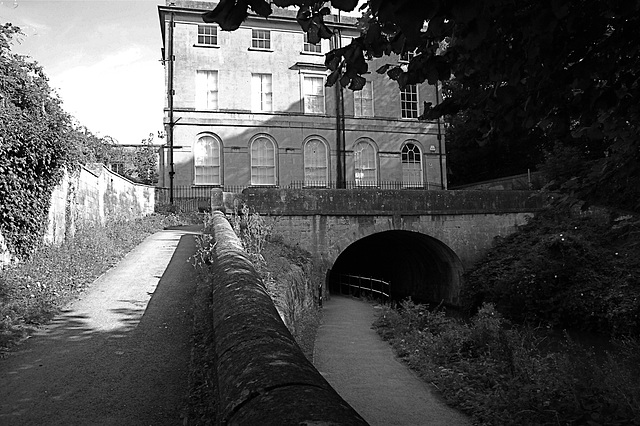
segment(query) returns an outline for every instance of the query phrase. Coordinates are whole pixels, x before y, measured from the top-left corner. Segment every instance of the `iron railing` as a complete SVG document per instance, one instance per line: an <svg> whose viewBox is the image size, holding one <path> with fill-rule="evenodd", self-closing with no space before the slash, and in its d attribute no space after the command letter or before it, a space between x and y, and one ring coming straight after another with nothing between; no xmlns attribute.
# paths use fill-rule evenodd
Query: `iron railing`
<svg viewBox="0 0 640 426"><path fill-rule="evenodd" d="M224 192L241 193L244 189L252 187L245 185L226 185L222 187L216 186L174 186L173 191L173 196L174 206L185 212L194 211L207 211L210 207L210 196L212 188L222 188ZM442 189L439 183L430 182L422 183L415 183L396 181L381 181L377 182L351 181L344 182L345 189L355 189L370 188L386 190L437 190ZM330 181L326 182L307 181L292 181L288 184L279 186L280 188L295 189L339 189L337 182ZM155 201L157 206L170 205L170 189L165 187L156 187L155 192Z"/></svg>
<svg viewBox="0 0 640 426"><path fill-rule="evenodd" d="M342 185L346 189L363 189L370 188L388 190L437 190L442 189L441 183L429 182L413 182L391 181L347 181ZM283 187L291 189L339 189L337 182L331 181L293 181Z"/></svg>
<svg viewBox="0 0 640 426"><path fill-rule="evenodd" d="M184 212L201 211L207 211L210 207L210 194L211 188L207 187L177 186L173 188L173 205ZM155 190L155 198L156 206L169 205L170 203L170 188L157 187Z"/></svg>
<svg viewBox="0 0 640 426"><path fill-rule="evenodd" d="M347 294L356 296L360 296L368 293L375 297L380 298L384 301L388 301L390 298L390 283L376 278L345 274L339 274L337 278L341 294Z"/></svg>

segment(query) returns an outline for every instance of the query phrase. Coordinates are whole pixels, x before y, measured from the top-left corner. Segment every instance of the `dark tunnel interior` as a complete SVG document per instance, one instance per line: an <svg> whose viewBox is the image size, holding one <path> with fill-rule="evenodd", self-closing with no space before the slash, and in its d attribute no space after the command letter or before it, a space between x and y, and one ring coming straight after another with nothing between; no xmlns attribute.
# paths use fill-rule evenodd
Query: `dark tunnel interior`
<svg viewBox="0 0 640 426"><path fill-rule="evenodd" d="M340 287L340 275L362 276L379 279L390 283L390 298L398 302L410 296L417 303L442 303L457 306L463 268L460 260L450 248L440 241L430 236L415 232L399 230L393 230L370 235L353 243L344 250L336 260L331 270L329 286L333 294L344 293L344 287Z"/></svg>

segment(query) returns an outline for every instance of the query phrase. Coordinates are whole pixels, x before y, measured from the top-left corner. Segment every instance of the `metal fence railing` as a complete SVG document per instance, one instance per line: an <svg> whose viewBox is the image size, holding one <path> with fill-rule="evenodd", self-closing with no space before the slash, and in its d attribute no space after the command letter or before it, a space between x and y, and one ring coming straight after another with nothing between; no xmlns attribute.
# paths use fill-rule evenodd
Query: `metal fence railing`
<svg viewBox="0 0 640 426"><path fill-rule="evenodd" d="M341 295L342 294L347 294L357 296L361 296L365 294L369 294L376 298L380 298L384 301L388 301L390 298L390 283L379 279L354 275L344 274L339 274L337 277Z"/></svg>
<svg viewBox="0 0 640 426"><path fill-rule="evenodd" d="M194 186L175 186L173 189L173 204L182 211L188 212L193 211L207 211L210 207L211 190L218 187ZM386 190L438 190L442 189L439 183L430 182L422 183L416 183L396 181L362 182L364 181L348 181L344 183L344 189L349 189L372 188ZM281 188L292 189L339 189L337 182L317 182L316 181L292 181L287 184L278 186ZM156 206L170 205L170 190L166 187L155 187L155 198ZM245 189L251 187L246 185L226 185L222 187L223 192L240 193Z"/></svg>
<svg viewBox="0 0 640 426"><path fill-rule="evenodd" d="M370 188L392 190L408 189L415 190L437 190L442 189L441 183L431 182L413 182L391 181L347 181L343 183L344 189L351 189ZM293 181L286 185L285 188L296 189L339 189L337 182L331 181L326 182L320 181L310 181Z"/></svg>
<svg viewBox="0 0 640 426"><path fill-rule="evenodd" d="M173 203L176 208L180 209L180 211L189 212L206 211L210 209L210 194L211 188L203 187L177 186L173 188ZM155 190L155 198L156 206L169 205L170 203L170 188L158 187Z"/></svg>

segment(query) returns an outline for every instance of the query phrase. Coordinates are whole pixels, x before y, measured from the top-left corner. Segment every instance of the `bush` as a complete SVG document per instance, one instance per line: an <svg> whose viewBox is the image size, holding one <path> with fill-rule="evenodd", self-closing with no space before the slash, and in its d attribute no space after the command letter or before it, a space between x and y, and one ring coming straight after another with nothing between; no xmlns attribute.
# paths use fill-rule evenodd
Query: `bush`
<svg viewBox="0 0 640 426"><path fill-rule="evenodd" d="M640 334L640 246L637 241L640 219L631 215L614 217L607 214L577 213L564 209L548 209L520 228L517 233L498 241L492 250L466 275L462 295L465 303L472 311L484 301L494 303L498 310L511 320L521 323L547 324L554 327L575 329L618 334Z"/></svg>
<svg viewBox="0 0 640 426"><path fill-rule="evenodd" d="M628 338L619 342L616 347L601 360L591 351L566 338L562 351L551 351L544 343L546 336L531 328L513 326L503 319L492 304L484 304L470 322L466 323L447 317L443 311L432 311L423 306L405 300L398 309L385 308L374 325L383 338L391 343L396 353L425 379L435 385L447 402L472 416L475 423L496 425L579 424L640 424L639 341Z"/></svg>

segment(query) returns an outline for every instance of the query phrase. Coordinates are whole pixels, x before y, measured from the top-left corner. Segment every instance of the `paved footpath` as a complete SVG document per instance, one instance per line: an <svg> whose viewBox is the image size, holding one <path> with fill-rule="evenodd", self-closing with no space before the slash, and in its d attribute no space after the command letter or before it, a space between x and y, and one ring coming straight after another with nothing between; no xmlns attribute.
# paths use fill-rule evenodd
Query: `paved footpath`
<svg viewBox="0 0 640 426"><path fill-rule="evenodd" d="M445 405L433 392L429 386L420 379L395 357L389 344L383 341L371 327L380 308L366 302L346 297L333 296L324 304L323 322L319 329L315 343L314 364L339 394L372 426L382 426L405 425L411 426L428 425L469 425L470 421L464 415Z"/></svg>
<svg viewBox="0 0 640 426"><path fill-rule="evenodd" d="M72 304L47 327L16 348L4 359L0 359L0 425L181 425L180 413L187 391L191 342L192 314L191 309L194 286L194 270L187 260L195 250L194 236L199 226L159 232L147 238L112 269L96 280L81 298Z"/></svg>

